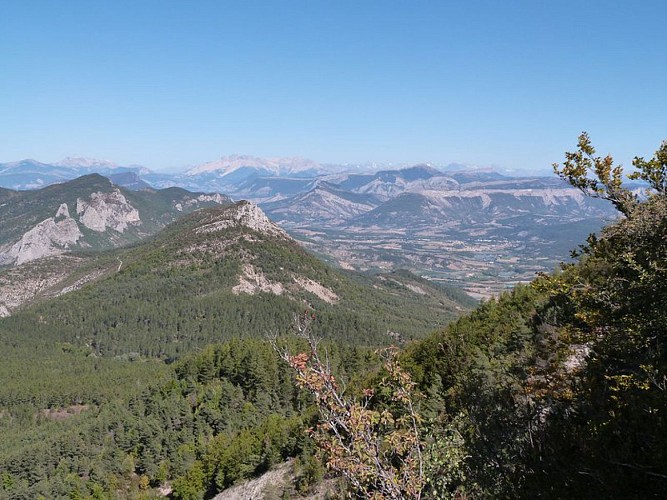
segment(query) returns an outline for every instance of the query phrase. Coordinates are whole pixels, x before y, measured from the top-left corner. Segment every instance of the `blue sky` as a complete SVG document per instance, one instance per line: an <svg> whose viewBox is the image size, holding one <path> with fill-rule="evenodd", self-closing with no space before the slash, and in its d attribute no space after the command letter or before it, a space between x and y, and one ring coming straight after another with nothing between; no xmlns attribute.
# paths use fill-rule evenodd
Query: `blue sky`
<svg viewBox="0 0 667 500"><path fill-rule="evenodd" d="M455 162L545 171L575 145L578 133L587 129L600 153L611 153L627 166L635 154L650 156L667 134L667 1L379 1L240 1L4 0L0 3L0 162L29 158L51 162L73 154L161 168L196 164L232 153L266 156L302 156L328 163L446 163Z"/></svg>

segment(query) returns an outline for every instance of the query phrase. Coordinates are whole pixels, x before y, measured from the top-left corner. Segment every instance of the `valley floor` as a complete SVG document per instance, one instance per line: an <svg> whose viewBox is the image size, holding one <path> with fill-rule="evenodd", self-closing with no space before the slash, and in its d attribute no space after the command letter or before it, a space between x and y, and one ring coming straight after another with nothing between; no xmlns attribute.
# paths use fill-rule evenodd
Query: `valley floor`
<svg viewBox="0 0 667 500"><path fill-rule="evenodd" d="M286 229L305 246L318 255L344 269L360 271L381 272L403 268L430 280L458 287L476 299L493 297L519 283L528 283L540 272L551 272L562 262L570 260L569 253L592 232L599 230L603 221L599 219L584 219L567 225L557 220L552 228L536 226L529 234L491 225L478 225L463 229L454 227L405 228L390 230L385 227L317 227L292 224L285 224Z"/></svg>

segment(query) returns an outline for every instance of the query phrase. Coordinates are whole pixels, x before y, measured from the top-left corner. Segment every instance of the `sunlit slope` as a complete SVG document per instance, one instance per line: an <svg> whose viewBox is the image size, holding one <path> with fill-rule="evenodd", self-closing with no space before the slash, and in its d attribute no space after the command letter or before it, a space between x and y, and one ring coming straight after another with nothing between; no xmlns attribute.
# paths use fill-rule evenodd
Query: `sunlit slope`
<svg viewBox="0 0 667 500"><path fill-rule="evenodd" d="M105 254L106 271L77 290L34 304L1 321L1 328L12 335L69 342L103 356L136 353L142 356L172 357L213 342L235 337L259 336L289 330L294 313L313 308L319 317L318 326L320 335L359 344L385 344L423 335L449 322L471 303L459 293L438 287L407 273L394 273L371 278L336 270L310 255L252 204L242 202L230 207L202 210L186 216L149 241L132 248Z"/></svg>

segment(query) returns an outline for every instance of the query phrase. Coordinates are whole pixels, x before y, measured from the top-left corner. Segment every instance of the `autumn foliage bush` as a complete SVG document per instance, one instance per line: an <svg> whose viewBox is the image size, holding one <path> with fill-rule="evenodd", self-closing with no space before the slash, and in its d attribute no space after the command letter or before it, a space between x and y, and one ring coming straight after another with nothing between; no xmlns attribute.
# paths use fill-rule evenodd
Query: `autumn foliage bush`
<svg viewBox="0 0 667 500"><path fill-rule="evenodd" d="M424 445L420 433L421 419L415 407L416 389L410 375L397 363L397 349L392 347L376 351L383 363L383 373L377 387L364 389L360 400L347 395L344 384L338 382L332 372L326 353L322 354L318 346L318 339L312 335L311 326L314 316L305 314L296 319L297 334L308 342L309 352L302 352L294 355L274 344L281 357L294 370L298 386L312 395L319 412L319 423L309 431L328 469L345 477L355 495L371 499L385 499L420 498L425 483L424 466L422 454Z"/></svg>

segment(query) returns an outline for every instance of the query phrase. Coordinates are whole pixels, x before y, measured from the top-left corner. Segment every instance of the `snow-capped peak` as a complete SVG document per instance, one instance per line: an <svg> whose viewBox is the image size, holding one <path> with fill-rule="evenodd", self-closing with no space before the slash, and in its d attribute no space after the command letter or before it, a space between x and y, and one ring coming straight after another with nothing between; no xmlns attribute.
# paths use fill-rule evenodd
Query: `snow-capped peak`
<svg viewBox="0 0 667 500"><path fill-rule="evenodd" d="M118 167L118 165L111 161L98 159L74 156L69 156L54 164L58 166L81 168L102 168L113 169Z"/></svg>
<svg viewBox="0 0 667 500"><path fill-rule="evenodd" d="M193 176L208 173L216 173L220 176L223 177L241 168L248 168L266 171L269 175L284 176L301 172L310 171L318 173L323 171L323 167L319 164L312 160L301 158L262 158L246 155L231 155L193 167L186 172L186 175Z"/></svg>

